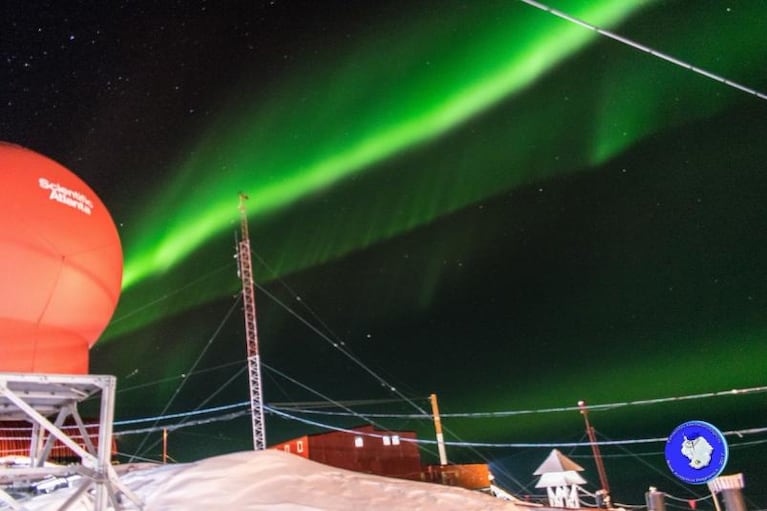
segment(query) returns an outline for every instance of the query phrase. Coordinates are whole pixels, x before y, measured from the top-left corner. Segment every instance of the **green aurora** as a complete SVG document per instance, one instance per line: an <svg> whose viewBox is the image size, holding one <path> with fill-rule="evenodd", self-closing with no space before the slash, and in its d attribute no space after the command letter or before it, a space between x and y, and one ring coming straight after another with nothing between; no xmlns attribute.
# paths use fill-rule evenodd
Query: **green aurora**
<svg viewBox="0 0 767 511"><path fill-rule="evenodd" d="M235 191L244 190L250 195L250 214L259 217L282 208L417 145L436 138L518 92L595 39L595 34L528 8L504 2L484 5L467 14L473 19L467 24L462 12L452 11L450 19L431 25L425 19L370 40L364 50L357 50L340 65L331 63L327 69L303 72L298 83L278 84L279 104L244 106L241 96L192 150L193 156L182 163L167 191L152 209L152 213L126 241L125 289L173 266L232 222ZM291 271L332 258L408 230L497 191L504 183L489 182L474 193L458 195L427 207L411 204L404 220L366 237L343 240L341 245L311 261L296 261L280 271ZM627 2L580 2L571 12L600 26L614 26L650 2L644 0ZM157 224L157 217L176 219L170 224Z"/></svg>
<svg viewBox="0 0 767 511"><path fill-rule="evenodd" d="M145 437L132 430L152 424L127 420L248 401L244 337L233 243L239 225L238 192L247 192L256 281L262 361L336 400L390 399L391 384L426 407L425 396L435 391L444 413L532 409L641 400L763 386L767 353L767 102L597 34L516 0L389 0L374 2L340 0L132 2L15 3L2 18L5 94L0 104L2 138L46 154L82 177L108 206L120 232L125 254L124 290L109 328L91 350L90 372L118 376L117 429L120 452L132 454ZM756 90L767 91L767 8L764 0L551 0L550 6ZM661 438L686 419L708 420L726 431L765 427L765 393L730 394L716 398L593 412L593 422L603 439ZM582 416L572 412L444 421L449 438L498 443L579 441L583 435ZM605 446L607 470L618 502L640 503L649 484L682 498L704 497L702 490L674 483L658 443L638 445L627 451ZM173 429L168 447L175 460L186 461L252 447L247 417ZM745 472L750 509L767 508L766 434L733 435L729 472ZM510 491L534 492L532 473L550 449L501 447L482 450L487 458L522 480L524 489L498 476ZM319 397L268 368L263 381L267 403L313 401ZM323 429L269 415L267 432L269 444ZM434 438L429 420L387 419L383 427L416 430L421 439ZM594 489L595 474L587 447L571 452ZM388 381L385 386L338 352L341 344ZM152 431L142 454L159 459L159 431ZM450 447L450 461L479 461L475 452ZM361 418L324 417L335 426L358 426ZM390 403L393 411L413 413L404 403Z"/></svg>
<svg viewBox="0 0 767 511"><path fill-rule="evenodd" d="M386 172L387 191L355 207L341 229L329 227L339 219L320 211L312 215L322 239L281 235L268 240L280 248L272 262L273 277L316 266L406 232L503 191L556 176L595 168L649 135L719 111L739 97L739 93L602 38L592 32L532 8L512 2L486 2L469 10L451 9L436 22L420 19L376 30L361 47L342 49L319 63L304 63L297 74L301 78L277 81L265 102L249 96L247 83L234 92L225 111L203 136L147 209L151 214L125 234L124 304L106 338L153 320L152 313L124 317L146 300L140 288L143 281L150 285L214 237L234 229L237 191L249 193L248 212L257 224L279 223L281 213L303 200L366 174ZM661 48L703 66L719 64L721 55L766 49L754 47L753 33L723 39L713 52L690 47L692 29L667 33ZM614 27L632 16L653 16L648 1L628 2L570 2L568 12L599 26ZM560 90L546 90L546 95L528 94L535 81L568 65L566 60L596 44L601 54L586 55L592 70L607 57L612 65L581 77L571 67ZM734 76L748 71L751 61L731 59L711 69ZM500 123L503 142L488 141L485 127L474 137L464 129L468 124L484 126ZM710 13L700 9L687 26L715 30ZM232 291L225 285L176 308L185 308ZM505 119L497 120L490 109L503 102ZM450 148L459 129L462 156ZM646 42L652 33L641 29L630 35ZM695 94L669 95L664 92L692 88ZM754 14L742 8L737 15L745 19ZM542 161L541 153L555 153ZM357 193L348 186L343 193Z"/></svg>
<svg viewBox="0 0 767 511"><path fill-rule="evenodd" d="M582 397L592 404L761 385L767 350L763 284L767 269L762 140L767 105L753 97L516 2L503 1L465 7L453 1L439 15L416 8L388 24L366 26L360 42L312 53L263 86L251 75L230 88L219 114L143 207L148 212L126 232L125 292L106 339L94 347L94 365L107 371L118 357L124 371L171 378L164 388L140 400L123 400L121 416L149 415L162 407L214 328L209 318L223 314L237 290L230 236L238 227L237 191L247 191L254 251L271 266L257 277L274 292L286 278L360 356L416 387L444 393L446 411L523 409L573 404ZM555 6L590 22L757 89L767 87L762 71L767 42L758 23L765 9L759 2L742 3L730 13L717 2L583 2ZM264 360L340 398L376 395L382 390L349 369L348 362L259 293L259 329L265 335ZM649 412L617 411L594 416L599 428L615 437L661 436L691 415L733 428L758 426L764 405L755 398L702 410L699 403ZM451 429L466 439L483 441L559 439L578 440L580 417L542 416L510 420L450 421ZM241 358L239 337L206 362L212 366ZM195 454L248 447L222 435L221 440ZM191 392L198 397L226 378L212 373ZM268 400L296 399L268 379ZM272 417L274 441L289 437L289 426ZM746 452L733 451L733 467L749 466ZM522 467L541 462L538 449ZM657 482L657 471L640 480ZM649 460L662 469L662 455Z"/></svg>

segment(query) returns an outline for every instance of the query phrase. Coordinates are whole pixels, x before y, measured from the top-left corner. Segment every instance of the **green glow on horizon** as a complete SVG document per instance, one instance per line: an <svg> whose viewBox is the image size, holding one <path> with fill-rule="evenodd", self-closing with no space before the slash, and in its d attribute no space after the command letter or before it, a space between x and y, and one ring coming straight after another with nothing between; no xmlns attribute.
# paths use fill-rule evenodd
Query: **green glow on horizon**
<svg viewBox="0 0 767 511"><path fill-rule="evenodd" d="M690 358L675 336L666 333L668 350L643 353L640 347L644 344L640 338L628 343L623 339L615 340L616 345L631 346L613 354L614 360L606 353L600 354L599 363L602 367L620 367L620 378L613 372L595 371L593 366L573 367L571 372L550 380L544 388L534 379L515 382L513 395L508 395L479 398L474 394L463 398L478 410L487 411L572 406L582 399L593 405L614 402L618 395L623 402L719 391L726 389L760 386L763 382L760 364L745 364L741 353L749 353L752 360L763 360L767 353L767 332L762 328L749 330L735 328L691 337L695 340L685 339L692 345L706 348L706 356ZM512 434L524 434L532 428L550 427L563 422L563 417L576 424L580 423L575 412L568 417L564 414L523 415L508 421L493 419L485 421L480 428L476 421L470 421L473 433L479 431L487 438L497 438ZM600 421L617 421L626 420L631 424L642 410L628 406L621 411L629 418L625 420L620 410L614 410L609 414L600 414ZM691 377L674 378L674 385L669 387L669 376L679 371L681 358L685 360L684 370L687 375L706 374L706 379ZM680 406L679 401L668 405L671 409ZM712 360L716 361L717 369L712 371ZM625 356L633 350L639 351L633 356ZM689 406L699 406L700 402L692 401ZM734 351L732 345L737 345L739 349Z"/></svg>
<svg viewBox="0 0 767 511"><path fill-rule="evenodd" d="M597 37L593 32L538 12L520 12L516 5L518 18L509 17L496 24L487 21L487 33L479 34L463 48L452 51L441 49L434 67L450 79L446 80L427 69L420 73L405 73L407 80L384 92L388 101L383 106L371 105L358 110L360 105L343 97L346 92L357 90L358 83L350 83L348 88L336 92L332 73L328 73L312 88L326 91L329 104L324 109L290 112L284 119L280 119L280 105L268 105L258 113L234 115L235 119L224 119L198 147L198 152L181 166L177 200L157 201L161 218L172 218L168 224L157 225L157 208L127 243L123 288L127 289L150 276L164 272L186 257L209 238L231 224L236 215L236 192L241 190L250 194L249 213L260 216L287 206L307 195L325 188L407 149L439 137L530 84ZM572 13L598 26L613 26L647 4L647 0L586 2L571 7ZM301 119L333 118L335 107L341 111L348 110L325 140L320 138L325 132L301 127ZM297 156L294 147L284 147L278 141L291 134L308 141ZM430 220L446 211L437 209L422 215L421 222ZM300 105L301 88L297 87L287 102ZM222 166L232 172L224 174L217 172ZM393 52L405 51L407 41ZM376 60L381 57L371 54L365 58ZM278 129L271 133L268 127L276 124ZM473 70L464 64L476 63ZM488 13L488 20L499 13Z"/></svg>

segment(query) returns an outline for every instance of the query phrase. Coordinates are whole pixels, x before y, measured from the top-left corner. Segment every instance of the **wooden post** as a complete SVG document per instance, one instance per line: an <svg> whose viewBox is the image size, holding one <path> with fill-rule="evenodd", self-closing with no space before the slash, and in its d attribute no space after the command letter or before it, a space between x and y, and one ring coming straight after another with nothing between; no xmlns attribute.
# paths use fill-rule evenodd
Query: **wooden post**
<svg viewBox="0 0 767 511"><path fill-rule="evenodd" d="M610 498L610 491L606 473L595 434L594 429L591 425L588 418L588 410L585 401L578 401L580 412L584 417L586 427L586 431L590 441L594 458L596 465L602 488L605 507L611 507Z"/></svg>
<svg viewBox="0 0 767 511"><path fill-rule="evenodd" d="M438 448L440 461L440 465L444 466L448 464L444 440L438 406L436 394L431 394L430 399L435 427Z"/></svg>

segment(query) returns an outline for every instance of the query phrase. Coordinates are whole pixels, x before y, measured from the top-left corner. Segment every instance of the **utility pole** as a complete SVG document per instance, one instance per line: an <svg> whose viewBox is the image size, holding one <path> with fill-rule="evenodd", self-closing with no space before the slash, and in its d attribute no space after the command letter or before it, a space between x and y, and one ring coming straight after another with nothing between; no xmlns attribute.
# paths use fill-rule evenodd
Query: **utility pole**
<svg viewBox="0 0 767 511"><path fill-rule="evenodd" d="M245 194L239 193L239 207L241 222L241 234L242 238L237 244L237 258L242 286L246 339L252 425L254 451L262 450L266 448L261 372L256 319L256 311L251 253L245 202L248 198Z"/></svg>
<svg viewBox="0 0 767 511"><path fill-rule="evenodd" d="M163 452L162 456L163 464L167 464L167 448L168 434L168 430L165 426L163 429L162 439L163 447Z"/></svg>
<svg viewBox="0 0 767 511"><path fill-rule="evenodd" d="M585 402L581 400L577 403L580 409L580 413L583 415L586 427L586 431L590 442L600 481L602 487L601 494L604 507L611 507L610 498L610 491L606 473L594 430L589 421L588 416L588 409Z"/></svg>
<svg viewBox="0 0 767 511"><path fill-rule="evenodd" d="M443 433L436 394L431 394L429 399L430 399L432 410L435 427L438 449L440 461L440 465L444 466L448 464Z"/></svg>

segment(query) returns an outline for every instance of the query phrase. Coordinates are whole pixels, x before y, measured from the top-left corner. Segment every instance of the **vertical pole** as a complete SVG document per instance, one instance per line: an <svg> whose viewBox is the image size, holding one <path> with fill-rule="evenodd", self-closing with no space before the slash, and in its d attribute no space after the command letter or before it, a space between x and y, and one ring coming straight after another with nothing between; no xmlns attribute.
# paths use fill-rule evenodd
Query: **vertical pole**
<svg viewBox="0 0 767 511"><path fill-rule="evenodd" d="M31 433L30 454L30 466L34 467L43 466L42 462L37 460L43 445L44 435L38 423L33 423Z"/></svg>
<svg viewBox="0 0 767 511"><path fill-rule="evenodd" d="M726 489L721 492L724 500L726 511L746 511L746 507L743 495L741 489L737 488L732 488L730 489Z"/></svg>
<svg viewBox="0 0 767 511"><path fill-rule="evenodd" d="M586 427L586 431L590 441L600 481L604 495L605 504L609 507L609 495L610 491L606 473L600 451L596 439L594 429L591 425L588 418L588 410L585 401L579 401L578 405L580 409L580 413L583 415Z"/></svg>
<svg viewBox="0 0 767 511"><path fill-rule="evenodd" d="M711 494L714 505L716 511L721 511L721 508L719 502L717 498L716 493L714 490L711 490Z"/></svg>
<svg viewBox="0 0 767 511"><path fill-rule="evenodd" d="M167 463L167 449L168 431L166 427L164 427L163 430L163 434L162 438L163 442L163 453L162 457L163 461L163 465Z"/></svg>
<svg viewBox="0 0 767 511"><path fill-rule="evenodd" d="M101 402L98 446L95 470L96 474L94 504L94 511L103 511L107 508L111 486L110 485L109 471L111 464L114 412L116 378L112 376L104 376L101 380Z"/></svg>
<svg viewBox="0 0 767 511"><path fill-rule="evenodd" d="M440 461L440 465L444 466L448 464L441 422L436 394L431 394L430 399L435 427L438 448Z"/></svg>
<svg viewBox="0 0 767 511"><path fill-rule="evenodd" d="M648 511L666 511L665 498L665 493L659 491L654 487L650 487L648 491L645 495L646 504Z"/></svg>

